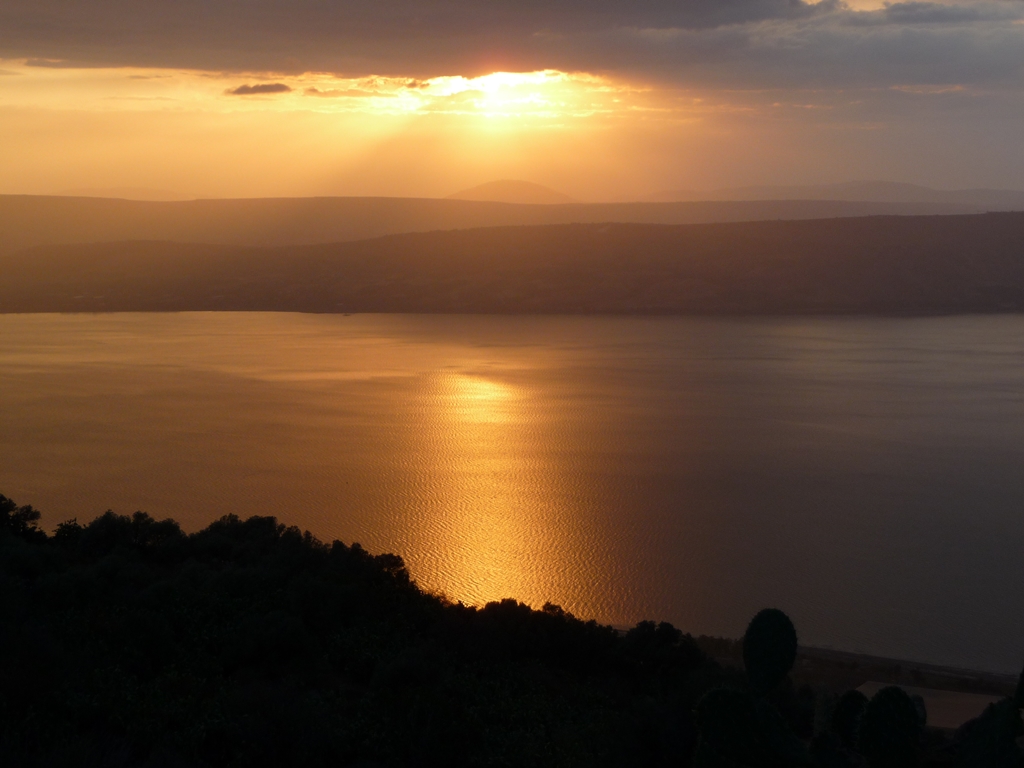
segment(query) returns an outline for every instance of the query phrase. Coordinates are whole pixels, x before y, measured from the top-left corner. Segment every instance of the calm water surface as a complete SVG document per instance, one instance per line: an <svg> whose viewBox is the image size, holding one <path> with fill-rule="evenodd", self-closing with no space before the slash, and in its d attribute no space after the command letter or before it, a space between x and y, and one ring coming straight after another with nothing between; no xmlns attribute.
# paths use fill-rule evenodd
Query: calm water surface
<svg viewBox="0 0 1024 768"><path fill-rule="evenodd" d="M47 527L72 516L84 521L107 509L174 517L193 530L224 514L272 514L315 533L402 555L419 583L470 603L512 596L538 607L550 600L581 616L622 625L656 617L695 633L738 636L755 610L771 604L790 612L805 643L994 670L1017 670L1024 652L1024 318L722 320L619 318L533 318L185 313L0 316L0 492L42 509Z"/></svg>

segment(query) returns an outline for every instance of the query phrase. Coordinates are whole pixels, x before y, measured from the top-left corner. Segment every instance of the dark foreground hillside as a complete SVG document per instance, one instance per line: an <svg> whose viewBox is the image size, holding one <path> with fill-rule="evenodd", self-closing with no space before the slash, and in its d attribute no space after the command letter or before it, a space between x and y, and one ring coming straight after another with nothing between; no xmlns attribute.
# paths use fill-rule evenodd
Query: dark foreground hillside
<svg viewBox="0 0 1024 768"><path fill-rule="evenodd" d="M352 243L265 249L152 242L136 242L38 248L0 258L0 312L71 311L252 310L330 312L571 313L751 314L768 313L862 313L913 314L1024 311L1024 212L965 216L893 217L691 225L592 224L475 229L398 235Z"/></svg>
<svg viewBox="0 0 1024 768"><path fill-rule="evenodd" d="M691 637L666 624L642 623L626 633L574 618L551 605L538 612L509 599L477 610L423 592L410 580L398 556L368 554L357 545L327 544L267 517L224 518L189 536L173 522L106 514L82 527L72 520L48 535L35 527L40 513L0 496L0 763L15 766L552 766L837 767L943 765L1019 768L1023 756L1016 740L1023 733L1017 697L1003 699L954 734L926 729L927 712L898 687L885 687L869 701L855 690L838 697L822 687L794 686L789 675L797 655L797 633L784 613L766 609L753 619L741 645L745 672L719 667Z"/></svg>
<svg viewBox="0 0 1024 768"><path fill-rule="evenodd" d="M703 689L724 675L688 638L668 625L642 625L623 638L610 628L577 620L552 607L537 612L512 600L478 609L452 604L415 587L397 556L371 556L357 545L327 544L267 517L225 518L188 537L173 522L106 514L86 526L62 524L50 538L35 529L31 511L0 499L0 763L13 766L244 766L677 765L693 749L690 710Z"/></svg>

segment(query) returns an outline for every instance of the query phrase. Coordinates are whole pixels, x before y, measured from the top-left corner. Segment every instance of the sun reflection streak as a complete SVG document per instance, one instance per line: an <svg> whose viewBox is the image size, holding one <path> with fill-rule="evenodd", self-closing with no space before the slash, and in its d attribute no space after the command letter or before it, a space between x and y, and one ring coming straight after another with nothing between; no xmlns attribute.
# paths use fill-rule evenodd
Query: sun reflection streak
<svg viewBox="0 0 1024 768"><path fill-rule="evenodd" d="M486 379L466 376L459 376L454 379L451 394L451 413L464 422L470 424L493 423L508 423L513 420L509 407L516 394L510 386Z"/></svg>
<svg viewBox="0 0 1024 768"><path fill-rule="evenodd" d="M431 540L422 542L420 556L434 560L429 570L440 575L442 583L434 585L454 599L477 605L510 596L538 607L565 589L557 580L566 563L558 563L564 531L558 529L565 512L558 481L534 454L538 436L530 415L531 396L527 388L479 375L455 374L440 378L431 396L433 445L427 450L435 458L434 502L441 510L435 524L427 527Z"/></svg>

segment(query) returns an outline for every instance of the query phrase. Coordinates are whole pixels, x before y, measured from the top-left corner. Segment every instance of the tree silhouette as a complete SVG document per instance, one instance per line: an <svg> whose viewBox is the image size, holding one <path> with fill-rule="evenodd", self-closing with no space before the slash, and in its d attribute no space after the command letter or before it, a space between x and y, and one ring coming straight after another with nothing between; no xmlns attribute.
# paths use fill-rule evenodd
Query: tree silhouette
<svg viewBox="0 0 1024 768"><path fill-rule="evenodd" d="M896 686L889 686L878 691L865 708L859 731L859 748L870 768L910 768L918 764L920 747L919 741L923 725L920 721L918 710L911 698L903 689Z"/></svg>
<svg viewBox="0 0 1024 768"><path fill-rule="evenodd" d="M575 617L554 604L535 610L511 598L474 608L419 589L397 555L372 555L357 544L327 543L271 517L223 517L194 534L141 512L126 517L109 511L84 525L69 519L49 535L39 528L40 513L0 495L0 758L5 766L149 768L217 768L229 766L626 766L720 768L907 768L940 756L962 768L1021 768L1021 691L991 706L950 739L933 730L923 739L927 713L899 687L884 688L869 701L857 690L843 693L828 716L830 693L820 700L807 685L795 690L790 674L797 656L797 633L790 619L778 609L765 609L752 618L741 643L745 670L726 669L710 659L696 640L668 623L642 622L625 632ZM735 642L720 640L711 647L734 651Z"/></svg>
<svg viewBox="0 0 1024 768"><path fill-rule="evenodd" d="M0 493L0 533L5 533L25 539L35 541L41 541L46 539L46 534L38 528L38 522L41 516L39 512L30 506L19 506L12 500Z"/></svg>
<svg viewBox="0 0 1024 768"><path fill-rule="evenodd" d="M764 695L776 688L785 680L796 660L797 648L797 635L792 622L786 614L777 609L764 609L754 616L747 628L743 640L743 660L750 683L755 692Z"/></svg>

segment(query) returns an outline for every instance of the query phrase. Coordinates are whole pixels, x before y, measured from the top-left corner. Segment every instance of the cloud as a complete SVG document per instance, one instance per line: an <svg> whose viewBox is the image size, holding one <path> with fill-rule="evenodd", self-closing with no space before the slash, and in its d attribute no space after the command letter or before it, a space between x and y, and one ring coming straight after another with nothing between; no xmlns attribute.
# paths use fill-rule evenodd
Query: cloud
<svg viewBox="0 0 1024 768"><path fill-rule="evenodd" d="M225 94L232 95L238 95L242 96L251 95L274 94L291 92L293 88L283 83L264 83L266 84L247 85L241 85L235 88L227 90Z"/></svg>
<svg viewBox="0 0 1024 768"><path fill-rule="evenodd" d="M43 68L62 69L73 68L77 65L65 59L57 58L28 58L25 62L26 66Z"/></svg>
<svg viewBox="0 0 1024 768"><path fill-rule="evenodd" d="M184 68L222 72L279 73L326 72L353 79L370 75L424 79L445 75L473 76L495 71L538 71L590 72L688 88L845 87L957 83L1019 87L1024 69L1024 3L1020 0L950 0L943 2L897 2L864 12L841 0L520 0L252 0L151 0L145 4L121 0L6 0L0 4L0 58L62 59L62 64Z"/></svg>
<svg viewBox="0 0 1024 768"><path fill-rule="evenodd" d="M754 89L777 88L829 89L886 88L896 85L938 85L953 84L1020 89L1024 69L1024 1L969 2L970 8L922 3L901 4L927 7L912 12L892 5L873 11L854 11L846 6L834 6L826 13L798 19L776 19L704 30L640 28L607 30L598 35L565 40L560 43L568 56L575 45L587 50L600 50L606 69L623 75L696 88Z"/></svg>
<svg viewBox="0 0 1024 768"><path fill-rule="evenodd" d="M770 20L800 20L826 14L841 6L838 0L810 3L803 0L334 0L246 0L150 0L144 4L123 0L93 0L87 4L69 0L4 0L0 7L0 57L64 58L90 65L125 65L236 71L327 71L355 76L377 74L425 78L446 74L473 75L503 69L526 71L556 66L544 61L558 54L558 41L620 29L672 29L703 30ZM581 68L600 68L600 51L591 51Z"/></svg>
<svg viewBox="0 0 1024 768"><path fill-rule="evenodd" d="M1011 2L993 2L989 1L946 4L931 2L903 2L888 4L875 12L860 14L853 18L868 24L954 24L991 21L998 21L1019 18L1021 14L1021 5L1019 0L1011 0Z"/></svg>
<svg viewBox="0 0 1024 768"><path fill-rule="evenodd" d="M392 94L383 94L379 92L356 88L338 89L319 89L315 87L309 87L304 90L305 95L323 98L361 98L379 96L389 96Z"/></svg>

